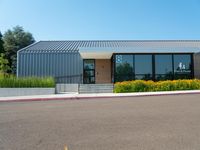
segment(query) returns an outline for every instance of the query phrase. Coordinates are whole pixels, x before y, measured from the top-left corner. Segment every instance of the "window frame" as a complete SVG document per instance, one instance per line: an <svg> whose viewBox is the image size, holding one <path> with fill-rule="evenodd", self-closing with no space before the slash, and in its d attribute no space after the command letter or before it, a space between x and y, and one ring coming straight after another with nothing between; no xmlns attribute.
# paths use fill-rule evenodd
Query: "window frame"
<svg viewBox="0 0 200 150"><path fill-rule="evenodd" d="M135 55L152 55L152 79L153 81L157 81L155 76L160 74L156 74L155 69L155 55L172 55L172 79L170 80L174 80L175 79L174 66L174 55L189 55L191 60L191 73L189 74L190 78L189 79L195 78L194 77L194 56L193 58L194 53L113 53L112 58L112 68L113 80L115 84L116 82L115 72L116 70L116 55L132 55L133 57L133 70L134 68L133 76L133 80L135 80L135 76L138 75L145 75L143 74L135 74ZM160 75L164 75L166 74L162 74Z"/></svg>

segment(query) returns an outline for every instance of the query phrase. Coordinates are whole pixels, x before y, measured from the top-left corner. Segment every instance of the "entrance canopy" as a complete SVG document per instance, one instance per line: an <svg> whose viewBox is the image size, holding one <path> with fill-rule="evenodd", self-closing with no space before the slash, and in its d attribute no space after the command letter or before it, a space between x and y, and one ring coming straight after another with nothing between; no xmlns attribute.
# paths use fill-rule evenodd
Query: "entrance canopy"
<svg viewBox="0 0 200 150"><path fill-rule="evenodd" d="M196 47L169 47L165 48L161 47L125 47L114 47L116 48L108 47L91 47L83 48L85 47L80 47L79 50L79 52L82 58L85 59L110 59L114 53L153 53L151 54L156 53L198 53L200 52L200 48Z"/></svg>

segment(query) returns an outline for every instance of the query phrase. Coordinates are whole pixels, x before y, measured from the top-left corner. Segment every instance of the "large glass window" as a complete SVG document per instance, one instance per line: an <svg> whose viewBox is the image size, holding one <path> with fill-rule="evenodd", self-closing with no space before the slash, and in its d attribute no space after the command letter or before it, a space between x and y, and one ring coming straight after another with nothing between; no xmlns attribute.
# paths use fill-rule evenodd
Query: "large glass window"
<svg viewBox="0 0 200 150"><path fill-rule="evenodd" d="M133 55L115 55L115 82L130 80L133 80L134 78L134 74L133 70L134 72L133 63Z"/></svg>
<svg viewBox="0 0 200 150"><path fill-rule="evenodd" d="M155 55L155 79L158 80L162 80L173 79L173 70L172 59L172 55Z"/></svg>
<svg viewBox="0 0 200 150"><path fill-rule="evenodd" d="M178 79L186 79L191 78L192 67L191 62L191 55L185 54L178 54L174 55L174 73L175 77L173 78Z"/></svg>
<svg viewBox="0 0 200 150"><path fill-rule="evenodd" d="M159 80L163 80L184 79L188 79L192 78L193 73L192 70L192 55L190 54L115 54L114 57L115 63L114 61L115 66L114 70L115 70L114 76L115 82L138 79L147 80L152 80L154 79L158 81Z"/></svg>
<svg viewBox="0 0 200 150"><path fill-rule="evenodd" d="M135 55L135 79L150 80L152 79L152 55Z"/></svg>

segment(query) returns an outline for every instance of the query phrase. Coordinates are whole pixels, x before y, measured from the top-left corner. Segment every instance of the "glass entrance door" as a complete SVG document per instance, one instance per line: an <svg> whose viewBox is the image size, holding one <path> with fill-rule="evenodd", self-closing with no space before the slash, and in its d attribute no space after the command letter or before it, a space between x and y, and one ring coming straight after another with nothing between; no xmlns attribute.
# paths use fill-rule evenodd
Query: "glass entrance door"
<svg viewBox="0 0 200 150"><path fill-rule="evenodd" d="M93 59L87 59L83 60L83 83L86 84L94 84L95 82L95 60Z"/></svg>

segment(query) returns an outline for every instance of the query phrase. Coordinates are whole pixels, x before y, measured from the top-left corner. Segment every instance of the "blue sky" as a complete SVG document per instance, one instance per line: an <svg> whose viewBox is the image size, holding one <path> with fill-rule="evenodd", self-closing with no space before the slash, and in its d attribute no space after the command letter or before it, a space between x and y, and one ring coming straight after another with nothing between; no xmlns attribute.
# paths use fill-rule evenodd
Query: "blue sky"
<svg viewBox="0 0 200 150"><path fill-rule="evenodd" d="M12 27L18 25L23 26L25 30L30 31L37 41L40 40L90 40L127 39L147 40L152 39L200 39L200 0L0 0L0 31L3 32Z"/></svg>

